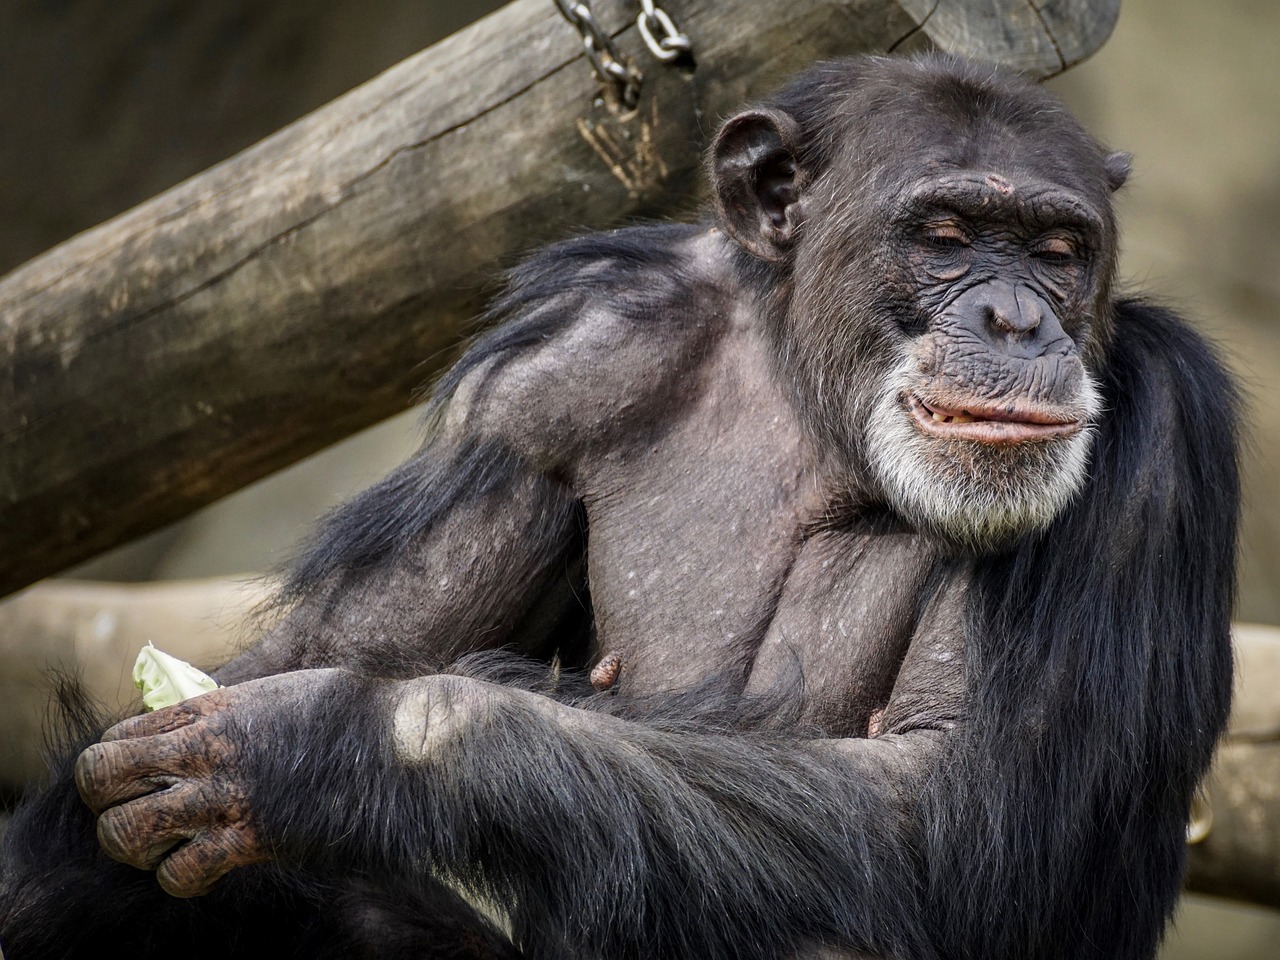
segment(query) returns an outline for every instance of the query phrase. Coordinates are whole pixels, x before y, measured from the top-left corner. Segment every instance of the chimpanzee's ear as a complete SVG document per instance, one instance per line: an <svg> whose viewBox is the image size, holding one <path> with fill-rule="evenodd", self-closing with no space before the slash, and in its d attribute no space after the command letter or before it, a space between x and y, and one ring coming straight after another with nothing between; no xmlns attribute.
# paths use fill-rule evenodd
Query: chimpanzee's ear
<svg viewBox="0 0 1280 960"><path fill-rule="evenodd" d="M1104 166L1110 187L1113 192L1121 188L1130 176L1133 157L1131 153L1120 151L1109 153L1104 160Z"/></svg>
<svg viewBox="0 0 1280 960"><path fill-rule="evenodd" d="M738 114L725 123L716 137L711 154L711 173L721 225L734 239L751 253L767 261L780 262L788 259L803 219L801 194L807 178L797 159L801 128L790 115L777 110L757 109Z"/></svg>

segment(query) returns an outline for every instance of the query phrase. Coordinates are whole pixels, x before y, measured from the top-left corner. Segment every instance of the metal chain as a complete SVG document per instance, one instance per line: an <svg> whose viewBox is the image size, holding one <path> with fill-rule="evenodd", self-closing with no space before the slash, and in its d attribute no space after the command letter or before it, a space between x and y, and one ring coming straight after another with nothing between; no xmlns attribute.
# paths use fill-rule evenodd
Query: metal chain
<svg viewBox="0 0 1280 960"><path fill-rule="evenodd" d="M668 13L651 0L639 0L642 10L637 19L637 26L646 44L655 57L668 63L692 52L692 44L689 38L680 31Z"/></svg>
<svg viewBox="0 0 1280 960"><path fill-rule="evenodd" d="M638 104L642 74L617 48L612 39L594 16L585 0L553 0L560 13L579 32L588 58L601 81L614 87L623 106L629 110ZM669 14L651 0L639 0L641 8L636 24L647 47L662 62L671 62L692 52L692 44L688 37L681 33Z"/></svg>
<svg viewBox="0 0 1280 960"><path fill-rule="evenodd" d="M605 83L615 87L620 101L626 109L631 109L638 103L642 75L628 60L619 53L611 38L595 18L586 3L567 0L554 0L556 7L565 18L580 33L587 56L600 79Z"/></svg>

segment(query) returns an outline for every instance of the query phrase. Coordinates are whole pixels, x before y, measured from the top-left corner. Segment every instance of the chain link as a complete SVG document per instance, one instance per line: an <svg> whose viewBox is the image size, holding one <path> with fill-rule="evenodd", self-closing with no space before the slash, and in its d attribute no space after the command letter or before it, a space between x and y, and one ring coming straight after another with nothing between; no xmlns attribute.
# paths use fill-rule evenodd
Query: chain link
<svg viewBox="0 0 1280 960"><path fill-rule="evenodd" d="M637 19L637 26L646 44L655 57L668 63L692 52L692 44L689 38L681 32L667 12L650 0L640 0L641 12Z"/></svg>
<svg viewBox="0 0 1280 960"><path fill-rule="evenodd" d="M608 33L594 16L584 0L552 0L561 14L579 32L588 58L601 81L614 87L624 108L630 110L638 103L642 77L640 71L619 51ZM641 8L636 24L646 45L655 57L664 62L671 62L692 52L692 44L688 37L681 33L669 14L651 0L639 0Z"/></svg>
<svg viewBox="0 0 1280 960"><path fill-rule="evenodd" d="M624 108L631 109L638 103L642 75L617 49L608 33L601 26L585 3L566 0L554 0L556 7L568 22L578 30L587 56L599 78L605 83L614 87Z"/></svg>

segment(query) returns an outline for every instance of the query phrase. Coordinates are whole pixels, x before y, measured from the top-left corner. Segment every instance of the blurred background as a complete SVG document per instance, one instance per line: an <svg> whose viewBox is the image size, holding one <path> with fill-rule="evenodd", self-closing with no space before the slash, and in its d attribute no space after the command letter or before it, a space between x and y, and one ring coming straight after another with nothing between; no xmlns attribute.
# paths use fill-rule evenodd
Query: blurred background
<svg viewBox="0 0 1280 960"><path fill-rule="evenodd" d="M235 153L497 6L492 0L230 0L208 5L180 0L7 0L0 13L0 273ZM1280 508L1273 495L1280 481L1280 32L1280 5L1270 0L1124 0L1113 38L1093 58L1049 82L1105 144L1135 153L1134 175L1118 201L1124 237L1122 274L1129 287L1147 289L1179 307L1219 342L1248 392L1247 517L1243 532L1238 620L1280 625ZM158 581L258 573L278 564L321 512L381 476L418 442L414 414L408 412L214 504L188 519L67 572L63 578L98 581ZM1280 914L1189 895L1161 960L1258 960L1277 956Z"/></svg>

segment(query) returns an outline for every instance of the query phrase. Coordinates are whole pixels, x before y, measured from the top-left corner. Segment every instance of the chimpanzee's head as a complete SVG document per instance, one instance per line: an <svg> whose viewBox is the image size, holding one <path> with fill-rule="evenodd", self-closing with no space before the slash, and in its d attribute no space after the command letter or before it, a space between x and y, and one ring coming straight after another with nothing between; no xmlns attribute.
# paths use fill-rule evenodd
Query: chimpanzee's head
<svg viewBox="0 0 1280 960"><path fill-rule="evenodd" d="M1050 93L1016 74L941 54L910 59L868 58L823 64L809 71L768 104L733 117L722 128L712 149L711 168L722 228L756 261L769 264L776 292L770 324L782 372L791 381L801 415L823 448L837 452L862 494L880 499L913 523L964 543L989 547L1046 525L1086 479L1093 423L1103 413L1095 376L1112 336L1111 290L1118 244L1110 197L1128 175L1129 156L1104 151Z"/></svg>

